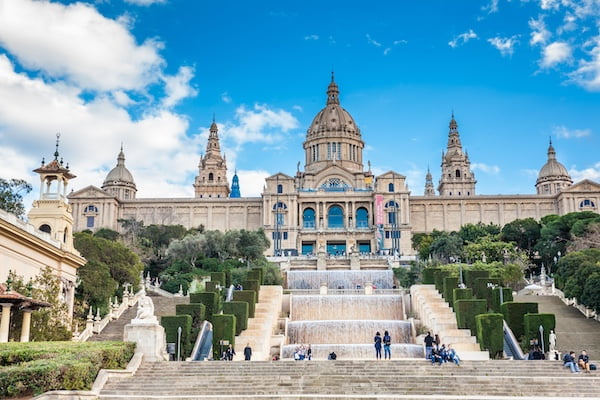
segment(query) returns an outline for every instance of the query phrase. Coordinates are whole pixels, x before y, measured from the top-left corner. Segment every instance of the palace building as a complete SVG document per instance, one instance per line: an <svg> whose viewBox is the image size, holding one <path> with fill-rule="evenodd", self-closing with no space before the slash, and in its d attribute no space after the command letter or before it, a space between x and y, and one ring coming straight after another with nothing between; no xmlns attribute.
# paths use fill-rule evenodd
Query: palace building
<svg viewBox="0 0 600 400"><path fill-rule="evenodd" d="M600 184L586 179L574 184L565 167L558 161L552 142L547 149L548 160L540 170L535 186L537 193L524 195L476 195L476 177L472 171L468 154L463 150L457 123L453 114L450 121L446 151L442 154L440 179L436 191L430 171L427 172L424 195L412 195L406 185L406 176L392 170L374 177L370 163L365 167L363 160L364 141L360 130L350 113L341 106L338 87L333 77L327 88L326 106L317 113L308 129L303 146L305 153L304 170L299 167L293 176L280 172L267 178L261 197L240 197L238 176L234 175L231 188L227 180L227 163L220 150L217 124L213 119L205 155L200 158L198 174L193 185L194 198L136 198L137 190L133 175L126 167L123 150L118 154L116 167L110 171L101 187L89 186L68 195L73 214L75 231L100 228L121 229L118 219L134 219L145 224L180 224L188 228L203 225L207 230L264 229L273 244L267 254L315 254L323 251L330 254L371 253L382 251L388 254L412 256L411 239L413 233L457 230L464 224L481 222L503 225L516 219L531 217L537 219L549 214L564 214L576 211L598 211L600 203Z"/></svg>

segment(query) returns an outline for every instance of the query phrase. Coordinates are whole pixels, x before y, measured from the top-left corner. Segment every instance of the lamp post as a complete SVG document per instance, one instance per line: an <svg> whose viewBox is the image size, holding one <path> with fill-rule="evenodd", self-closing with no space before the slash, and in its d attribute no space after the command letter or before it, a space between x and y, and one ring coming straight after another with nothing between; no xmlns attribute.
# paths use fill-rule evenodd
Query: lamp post
<svg viewBox="0 0 600 400"><path fill-rule="evenodd" d="M539 326L540 337L541 349L543 354L545 353L544 344L544 329L542 325Z"/></svg>
<svg viewBox="0 0 600 400"><path fill-rule="evenodd" d="M177 361L180 361L180 355L181 339L182 329L180 325L177 330L178 336L177 353Z"/></svg>

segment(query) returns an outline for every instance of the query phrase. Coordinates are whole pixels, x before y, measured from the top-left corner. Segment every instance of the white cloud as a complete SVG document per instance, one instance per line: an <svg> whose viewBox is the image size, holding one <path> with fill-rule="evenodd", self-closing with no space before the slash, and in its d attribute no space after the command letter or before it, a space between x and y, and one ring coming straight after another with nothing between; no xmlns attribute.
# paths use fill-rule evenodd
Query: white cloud
<svg viewBox="0 0 600 400"><path fill-rule="evenodd" d="M577 18L572 14L568 12L564 15L563 21L563 25L558 28L558 33L561 34L567 32L575 31L576 30L578 26L577 22Z"/></svg>
<svg viewBox="0 0 600 400"><path fill-rule="evenodd" d="M300 112L303 112L303 107L299 105L293 105L292 108L293 109Z"/></svg>
<svg viewBox="0 0 600 400"><path fill-rule="evenodd" d="M368 43L373 45L377 47L381 47L382 45L381 43L371 38L370 34L367 33L366 35L367 41Z"/></svg>
<svg viewBox="0 0 600 400"><path fill-rule="evenodd" d="M33 70L38 70L53 78L66 79L82 88L101 91L116 90L139 90L159 80L159 74L164 62L157 52L162 48L162 44L155 40L148 40L139 46L124 24L104 17L92 6L77 2L67 6L61 4L28 0L3 0L0 16L0 43L17 58L24 67Z"/></svg>
<svg viewBox="0 0 600 400"><path fill-rule="evenodd" d="M498 174L500 171L500 167L493 165L489 165L482 163L472 163L471 166L473 170L478 170L488 174Z"/></svg>
<svg viewBox="0 0 600 400"><path fill-rule="evenodd" d="M579 138L589 136L591 135L591 129L570 129L562 125L553 127L552 132L553 136L560 138Z"/></svg>
<svg viewBox="0 0 600 400"><path fill-rule="evenodd" d="M391 48L385 48L383 52L384 55L388 55L391 50Z"/></svg>
<svg viewBox="0 0 600 400"><path fill-rule="evenodd" d="M469 40L474 39L478 37L476 33L471 29L469 31L458 35L451 40L448 44L450 47L454 48L461 44L466 44Z"/></svg>
<svg viewBox="0 0 600 400"><path fill-rule="evenodd" d="M575 183L584 179L589 179L597 182L600 181L600 161L589 167L582 170L578 170L574 167L570 168L569 173Z"/></svg>
<svg viewBox="0 0 600 400"><path fill-rule="evenodd" d="M127 3L128 3L141 6L149 6L155 4L163 4L167 2L167 0L123 0Z"/></svg>
<svg viewBox="0 0 600 400"><path fill-rule="evenodd" d="M518 43L517 36L513 36L511 37L496 37L488 39L488 42L494 46L498 50L499 50L502 56L512 55L514 51L514 46Z"/></svg>
<svg viewBox="0 0 600 400"><path fill-rule="evenodd" d="M540 0L540 7L544 10L548 10L553 9L555 10L559 8L560 6L560 0Z"/></svg>
<svg viewBox="0 0 600 400"><path fill-rule="evenodd" d="M304 40L318 40L319 38L319 36L315 34L310 34L312 35L308 35L304 37Z"/></svg>
<svg viewBox="0 0 600 400"><path fill-rule="evenodd" d="M540 65L544 68L550 68L558 64L565 62L569 62L572 57L572 51L571 47L568 43L564 42L554 42L546 46L545 46L542 52L543 56L542 60L540 61Z"/></svg>
<svg viewBox="0 0 600 400"><path fill-rule="evenodd" d="M195 88L190 85L190 81L194 76L194 72L193 68L186 66L181 66L177 74L173 76L165 76L163 79L165 83L165 90L166 96L162 101L163 106L168 108L172 107L184 98L196 96L198 92Z"/></svg>
<svg viewBox="0 0 600 400"><path fill-rule="evenodd" d="M401 39L402 40L397 40L393 41L393 44L394 46L403 44L407 44L408 42L407 40Z"/></svg>
<svg viewBox="0 0 600 400"><path fill-rule="evenodd" d="M229 95L227 91L226 91L221 94L221 99L224 103L228 104L232 103L232 99L230 95Z"/></svg>
<svg viewBox="0 0 600 400"><path fill-rule="evenodd" d="M539 174L539 170L535 169L522 169L520 170L523 175L530 178L537 178Z"/></svg>
<svg viewBox="0 0 600 400"><path fill-rule="evenodd" d="M328 39L330 45L333 45L337 43L333 36L329 36Z"/></svg>
<svg viewBox="0 0 600 400"><path fill-rule="evenodd" d="M547 29L544 20L543 16L540 16L537 20L532 18L529 22L529 26L532 31L531 36L530 43L532 46L538 44L545 44L552 34Z"/></svg>
<svg viewBox="0 0 600 400"><path fill-rule="evenodd" d="M489 4L487 6L483 6L481 9L484 11L486 11L490 14L493 13L498 12L498 6L499 0L490 0Z"/></svg>
<svg viewBox="0 0 600 400"><path fill-rule="evenodd" d="M600 36L597 36L590 41L593 47L588 52L590 59L588 60L580 60L579 63L578 68L569 75L572 81L590 91L600 91Z"/></svg>

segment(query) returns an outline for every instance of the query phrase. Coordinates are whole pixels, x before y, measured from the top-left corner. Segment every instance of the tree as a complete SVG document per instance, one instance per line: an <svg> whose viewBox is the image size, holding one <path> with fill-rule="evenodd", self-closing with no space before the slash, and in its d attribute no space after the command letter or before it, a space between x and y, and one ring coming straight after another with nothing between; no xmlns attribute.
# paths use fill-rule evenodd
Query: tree
<svg viewBox="0 0 600 400"><path fill-rule="evenodd" d="M112 241L117 241L120 235L118 232L107 228L99 228L94 234L94 236Z"/></svg>
<svg viewBox="0 0 600 400"><path fill-rule="evenodd" d="M479 238L488 236L493 235L497 235L500 231L500 226L491 224L487 225L480 222L476 224L468 223L462 226L458 232L458 234L462 239L464 243L475 242Z"/></svg>
<svg viewBox="0 0 600 400"><path fill-rule="evenodd" d="M18 218L23 218L25 214L25 208L23 202L23 196L31 192L32 186L24 180L20 179L14 179L6 180L0 177L0 208L10 213L15 214Z"/></svg>
<svg viewBox="0 0 600 400"><path fill-rule="evenodd" d="M534 218L526 218L524 219L517 219L507 224L502 228L501 239L507 242L513 242L521 249L527 252L528 256L532 257L532 250L540 238L541 226Z"/></svg>
<svg viewBox="0 0 600 400"><path fill-rule="evenodd" d="M577 228L581 229L573 238L568 249L570 251L577 251L587 249L600 248L600 222L593 222L585 224L586 221L596 221L591 219L589 220L582 220L574 224L573 231Z"/></svg>
<svg viewBox="0 0 600 400"><path fill-rule="evenodd" d="M484 236L476 239L475 242L469 243L463 248L465 258L470 261L483 260L490 262L496 261L501 262L505 261L505 257L515 253L513 245L502 241L495 240L490 236Z"/></svg>
<svg viewBox="0 0 600 400"><path fill-rule="evenodd" d="M172 241L167 250L167 254L171 259L180 261L184 263L188 266L190 271L197 267L197 263L204 253L207 246L207 239L205 234L198 233L196 234L188 235L181 239Z"/></svg>
<svg viewBox="0 0 600 400"><path fill-rule="evenodd" d="M588 307L593 308L596 312L600 312L600 272L593 272L587 279L581 295L581 303ZM598 270L600 271L600 265L598 265Z"/></svg>
<svg viewBox="0 0 600 400"><path fill-rule="evenodd" d="M139 260L138 256L121 243L94 236L88 233L79 232L74 235L74 246L88 262L79 271L80 284L77 289L77 298L84 307L92 305L106 309L109 298L117 294L117 288L126 283L135 285L139 284L141 274L143 270L143 265Z"/></svg>
<svg viewBox="0 0 600 400"><path fill-rule="evenodd" d="M433 240L430 247L431 255L445 263L454 262L458 262L463 253L463 239L455 232L450 233L444 232L440 232Z"/></svg>

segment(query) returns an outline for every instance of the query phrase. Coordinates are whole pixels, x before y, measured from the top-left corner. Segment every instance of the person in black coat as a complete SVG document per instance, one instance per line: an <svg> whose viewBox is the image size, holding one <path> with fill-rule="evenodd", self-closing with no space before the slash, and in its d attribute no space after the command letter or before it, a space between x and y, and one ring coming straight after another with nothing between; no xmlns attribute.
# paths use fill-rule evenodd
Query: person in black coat
<svg viewBox="0 0 600 400"><path fill-rule="evenodd" d="M374 343L376 354L376 359L381 359L382 355L381 354L382 343L382 339L381 335L379 331L377 331L375 336L374 339Z"/></svg>
<svg viewBox="0 0 600 400"><path fill-rule="evenodd" d="M246 346L244 349L244 356L246 361L250 361L251 360L252 350L249 343L248 342Z"/></svg>

